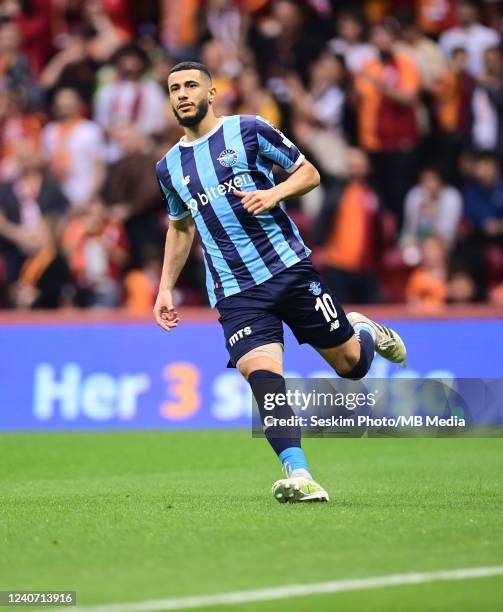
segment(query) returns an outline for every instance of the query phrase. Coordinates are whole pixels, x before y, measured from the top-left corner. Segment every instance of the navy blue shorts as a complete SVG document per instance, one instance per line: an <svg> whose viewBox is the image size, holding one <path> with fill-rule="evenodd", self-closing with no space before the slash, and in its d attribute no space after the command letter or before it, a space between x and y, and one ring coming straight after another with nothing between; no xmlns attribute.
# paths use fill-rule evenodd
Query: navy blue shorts
<svg viewBox="0 0 503 612"><path fill-rule="evenodd" d="M346 342L355 332L347 319L344 311L309 259L305 259L261 284L239 293L219 300L217 305L220 315L219 320L223 328L227 347L230 357L228 367L235 367L237 361L251 349L271 343L284 343L283 322L288 325L300 344L306 343L318 348L331 348Z"/></svg>

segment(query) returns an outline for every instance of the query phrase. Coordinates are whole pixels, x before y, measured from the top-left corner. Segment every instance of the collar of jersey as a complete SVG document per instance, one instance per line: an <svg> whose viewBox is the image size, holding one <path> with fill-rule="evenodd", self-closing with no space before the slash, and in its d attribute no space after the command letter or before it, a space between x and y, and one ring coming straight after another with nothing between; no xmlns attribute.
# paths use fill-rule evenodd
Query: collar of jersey
<svg viewBox="0 0 503 612"><path fill-rule="evenodd" d="M222 116L218 124L208 132L199 138L195 140L191 141L184 141L185 135L180 139L178 144L181 146L188 147L193 146L205 141L217 131L223 124L228 118L228 116Z"/></svg>

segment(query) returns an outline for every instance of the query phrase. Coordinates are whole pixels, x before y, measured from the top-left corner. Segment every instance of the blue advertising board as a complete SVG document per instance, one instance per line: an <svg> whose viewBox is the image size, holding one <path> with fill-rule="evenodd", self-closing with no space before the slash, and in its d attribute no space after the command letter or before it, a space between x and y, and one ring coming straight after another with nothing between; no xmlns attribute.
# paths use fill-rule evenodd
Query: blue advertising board
<svg viewBox="0 0 503 612"><path fill-rule="evenodd" d="M226 368L227 356L220 326L214 322L186 322L169 335L150 323L0 325L0 430L24 430L244 427L250 425L251 395L248 385L235 370ZM376 378L401 377L502 377L503 324L495 320L386 321L401 333L407 343L409 355L407 370L376 357L369 375ZM314 350L307 346L299 346L287 329L285 359L286 376L330 378L334 373Z"/></svg>

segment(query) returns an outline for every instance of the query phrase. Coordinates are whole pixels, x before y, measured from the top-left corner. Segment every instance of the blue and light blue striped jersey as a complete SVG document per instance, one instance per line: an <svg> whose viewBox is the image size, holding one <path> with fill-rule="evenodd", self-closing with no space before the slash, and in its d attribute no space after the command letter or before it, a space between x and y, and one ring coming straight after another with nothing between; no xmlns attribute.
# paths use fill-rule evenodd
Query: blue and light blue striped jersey
<svg viewBox="0 0 503 612"><path fill-rule="evenodd" d="M211 307L223 298L256 286L307 257L311 251L305 245L294 223L279 205L268 211L255 216L245 210L239 197L234 195L234 190L251 191L270 188L275 185L272 172L273 165L277 164L289 172L294 172L305 158L295 145L262 117L250 115L236 115L223 118L215 128L199 139L189 142L180 141L157 163L156 170L162 194L167 204L170 220L179 220L191 214L201 239L206 271L206 283Z"/></svg>

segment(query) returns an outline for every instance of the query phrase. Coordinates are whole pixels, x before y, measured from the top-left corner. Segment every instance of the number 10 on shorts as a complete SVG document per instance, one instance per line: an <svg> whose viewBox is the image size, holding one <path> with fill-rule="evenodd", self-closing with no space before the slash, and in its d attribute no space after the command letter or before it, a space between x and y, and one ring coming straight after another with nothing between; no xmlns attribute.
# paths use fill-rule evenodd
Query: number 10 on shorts
<svg viewBox="0 0 503 612"><path fill-rule="evenodd" d="M330 294L325 293L321 296L317 297L315 304L315 310L317 311L321 310L322 313L325 319L328 323L332 323L331 329L335 329L340 325L333 325L333 322L336 321L338 316L336 308Z"/></svg>

